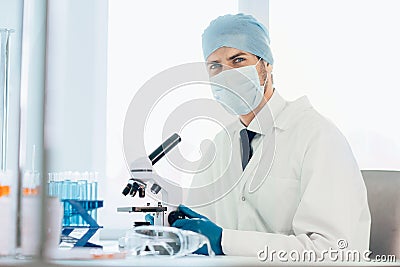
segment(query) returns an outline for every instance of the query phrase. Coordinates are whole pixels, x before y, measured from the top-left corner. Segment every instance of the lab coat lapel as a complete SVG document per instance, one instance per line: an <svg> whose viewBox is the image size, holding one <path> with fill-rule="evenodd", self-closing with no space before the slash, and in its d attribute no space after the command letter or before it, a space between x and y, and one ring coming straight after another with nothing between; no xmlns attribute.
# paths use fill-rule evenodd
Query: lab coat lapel
<svg viewBox="0 0 400 267"><path fill-rule="evenodd" d="M272 167L275 150L275 137L272 133L272 128L269 133L260 136L261 140L248 164L244 170L242 178L245 182L244 184L247 188L241 188L247 192L253 192L259 188L268 176L270 168Z"/></svg>
<svg viewBox="0 0 400 267"><path fill-rule="evenodd" d="M256 191L263 183L267 177L272 166L275 154L276 136L275 137L276 127L280 128L280 123L277 119L284 109L286 105L286 101L279 95L277 91L275 91L268 102L255 117L247 128L261 135L260 138L259 143L243 174L243 177L248 187L246 190L250 192Z"/></svg>

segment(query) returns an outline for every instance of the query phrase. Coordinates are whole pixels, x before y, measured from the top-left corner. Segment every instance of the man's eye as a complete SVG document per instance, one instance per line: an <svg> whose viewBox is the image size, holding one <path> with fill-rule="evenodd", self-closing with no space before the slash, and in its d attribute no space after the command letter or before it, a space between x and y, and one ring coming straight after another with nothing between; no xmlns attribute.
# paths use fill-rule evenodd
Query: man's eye
<svg viewBox="0 0 400 267"><path fill-rule="evenodd" d="M212 63L209 67L210 70L214 70L218 68L221 68L223 66L221 64L217 63L213 64Z"/></svg>
<svg viewBox="0 0 400 267"><path fill-rule="evenodd" d="M239 58L235 58L233 62L235 63L239 63L245 60L244 58L238 57Z"/></svg>

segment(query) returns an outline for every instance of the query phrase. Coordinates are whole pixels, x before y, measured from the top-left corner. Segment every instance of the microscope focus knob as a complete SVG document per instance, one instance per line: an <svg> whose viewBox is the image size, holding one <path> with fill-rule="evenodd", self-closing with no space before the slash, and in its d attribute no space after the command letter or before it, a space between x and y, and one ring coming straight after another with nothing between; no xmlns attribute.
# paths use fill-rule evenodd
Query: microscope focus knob
<svg viewBox="0 0 400 267"><path fill-rule="evenodd" d="M181 219L185 219L185 215L181 211L175 210L176 211L172 211L168 216L168 222L171 227L172 225L176 220Z"/></svg>
<svg viewBox="0 0 400 267"><path fill-rule="evenodd" d="M154 183L151 188L151 192L154 194L158 194L161 189L162 189L160 185L159 187L159 185Z"/></svg>

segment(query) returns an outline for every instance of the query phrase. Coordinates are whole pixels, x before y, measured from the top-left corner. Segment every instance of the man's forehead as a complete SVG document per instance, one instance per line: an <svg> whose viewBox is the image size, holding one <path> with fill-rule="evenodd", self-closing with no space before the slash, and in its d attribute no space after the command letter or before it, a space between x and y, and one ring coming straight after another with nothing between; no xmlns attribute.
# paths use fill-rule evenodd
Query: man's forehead
<svg viewBox="0 0 400 267"><path fill-rule="evenodd" d="M242 50L230 47L220 47L212 53L211 53L207 59L208 62L218 61L223 60L227 60L232 57L236 55L245 55L249 56L254 55L250 53Z"/></svg>

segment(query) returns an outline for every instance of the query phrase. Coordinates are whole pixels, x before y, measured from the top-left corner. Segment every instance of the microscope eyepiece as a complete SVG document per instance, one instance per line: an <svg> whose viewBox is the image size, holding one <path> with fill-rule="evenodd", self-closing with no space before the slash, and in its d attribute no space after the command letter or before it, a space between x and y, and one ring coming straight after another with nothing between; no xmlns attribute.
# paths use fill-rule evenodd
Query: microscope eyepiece
<svg viewBox="0 0 400 267"><path fill-rule="evenodd" d="M132 185L132 187L130 193L131 196L134 197L139 189L141 188L139 184L136 182L135 181Z"/></svg>
<svg viewBox="0 0 400 267"><path fill-rule="evenodd" d="M132 179L130 179L128 183L124 189L122 193L125 196L129 194L133 197L134 196L135 196L137 192L140 187L140 186L137 182Z"/></svg>
<svg viewBox="0 0 400 267"><path fill-rule="evenodd" d="M139 198L144 198L145 196L145 188L143 187L139 187L138 191L139 193Z"/></svg>
<svg viewBox="0 0 400 267"><path fill-rule="evenodd" d="M128 183L124 189L123 188L122 194L125 196L127 196L130 192L132 188L133 183L134 183L133 179L130 179L128 182Z"/></svg>
<svg viewBox="0 0 400 267"><path fill-rule="evenodd" d="M125 196L127 196L129 193L132 187L132 185L131 184L127 184L125 188L123 189L122 194Z"/></svg>

